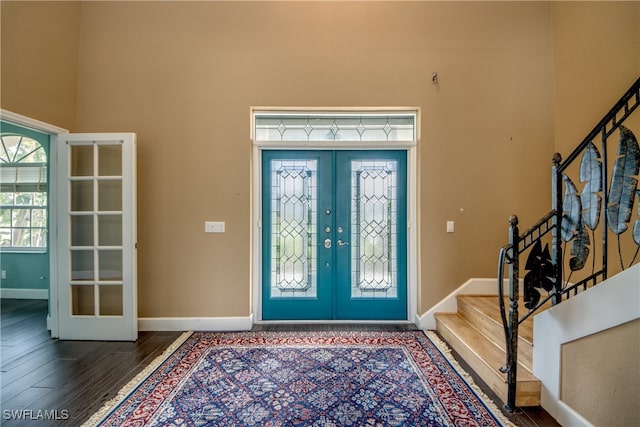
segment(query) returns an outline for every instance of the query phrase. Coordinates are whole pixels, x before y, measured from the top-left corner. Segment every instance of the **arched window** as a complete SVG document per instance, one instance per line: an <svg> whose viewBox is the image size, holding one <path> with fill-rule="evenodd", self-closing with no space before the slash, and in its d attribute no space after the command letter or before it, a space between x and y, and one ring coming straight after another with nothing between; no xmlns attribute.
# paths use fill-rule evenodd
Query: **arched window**
<svg viewBox="0 0 640 427"><path fill-rule="evenodd" d="M3 126L0 149L0 251L46 250L47 244L47 208L48 204L47 195L48 186L47 153L43 144L31 136L31 132L5 132L7 126Z"/></svg>

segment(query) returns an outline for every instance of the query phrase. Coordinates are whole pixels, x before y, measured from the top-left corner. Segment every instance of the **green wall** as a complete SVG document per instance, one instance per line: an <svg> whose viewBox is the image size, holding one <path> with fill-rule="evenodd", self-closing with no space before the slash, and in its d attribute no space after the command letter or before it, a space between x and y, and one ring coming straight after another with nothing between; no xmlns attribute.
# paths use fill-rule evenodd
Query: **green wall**
<svg viewBox="0 0 640 427"><path fill-rule="evenodd" d="M1 288L23 289L49 289L49 253L0 253L0 254L0 261L1 269L6 272L6 279L2 279L1 284Z"/></svg>

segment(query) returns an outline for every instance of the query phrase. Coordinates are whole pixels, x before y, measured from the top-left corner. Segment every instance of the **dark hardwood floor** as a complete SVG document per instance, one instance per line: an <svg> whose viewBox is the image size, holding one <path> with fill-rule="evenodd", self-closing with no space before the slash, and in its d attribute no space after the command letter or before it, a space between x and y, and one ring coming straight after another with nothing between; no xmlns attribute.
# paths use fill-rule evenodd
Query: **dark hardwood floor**
<svg viewBox="0 0 640 427"><path fill-rule="evenodd" d="M22 300L2 299L1 304L0 389L0 424L10 426L78 426L117 394L119 390L158 356L179 336L180 332L140 332L138 342L64 341L51 338L46 328L47 302L40 300ZM414 329L413 325L384 325L362 324L322 325L278 325L255 325L255 330L382 330L390 331ZM541 408L526 408L519 414L509 415L510 419L519 426L557 426L554 420ZM33 420L43 414L38 411L48 411L48 415L57 416L57 420Z"/></svg>
<svg viewBox="0 0 640 427"><path fill-rule="evenodd" d="M111 399L124 385L168 347L181 334L177 332L140 332L138 342L64 341L51 338L46 328L47 301L35 300L3 300L1 304L0 391L2 425L13 426L53 425L78 426ZM60 420L55 421L31 420L41 415L37 411L48 411ZM21 416L23 420L15 420Z"/></svg>

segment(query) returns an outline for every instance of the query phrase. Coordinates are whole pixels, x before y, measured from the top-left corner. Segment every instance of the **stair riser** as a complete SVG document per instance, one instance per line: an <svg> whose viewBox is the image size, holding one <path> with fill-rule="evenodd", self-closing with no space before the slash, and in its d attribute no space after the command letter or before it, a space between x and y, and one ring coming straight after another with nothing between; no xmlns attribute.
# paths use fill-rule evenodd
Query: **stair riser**
<svg viewBox="0 0 640 427"><path fill-rule="evenodd" d="M499 347L505 351L505 339L503 325L495 321L493 318L489 317L475 307L464 298L458 298L458 313ZM518 341L518 361L532 373L532 368L533 346L527 341L520 337Z"/></svg>

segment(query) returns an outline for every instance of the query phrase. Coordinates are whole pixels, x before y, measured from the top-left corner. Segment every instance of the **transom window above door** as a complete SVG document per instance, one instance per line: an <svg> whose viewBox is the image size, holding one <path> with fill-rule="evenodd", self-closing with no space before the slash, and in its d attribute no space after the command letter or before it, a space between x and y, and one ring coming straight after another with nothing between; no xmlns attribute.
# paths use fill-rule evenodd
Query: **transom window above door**
<svg viewBox="0 0 640 427"><path fill-rule="evenodd" d="M336 112L312 111L308 112L298 111L268 111L253 111L253 141L274 142L292 141L305 142L341 142L409 142L417 140L417 111L380 111L370 112L352 111Z"/></svg>

